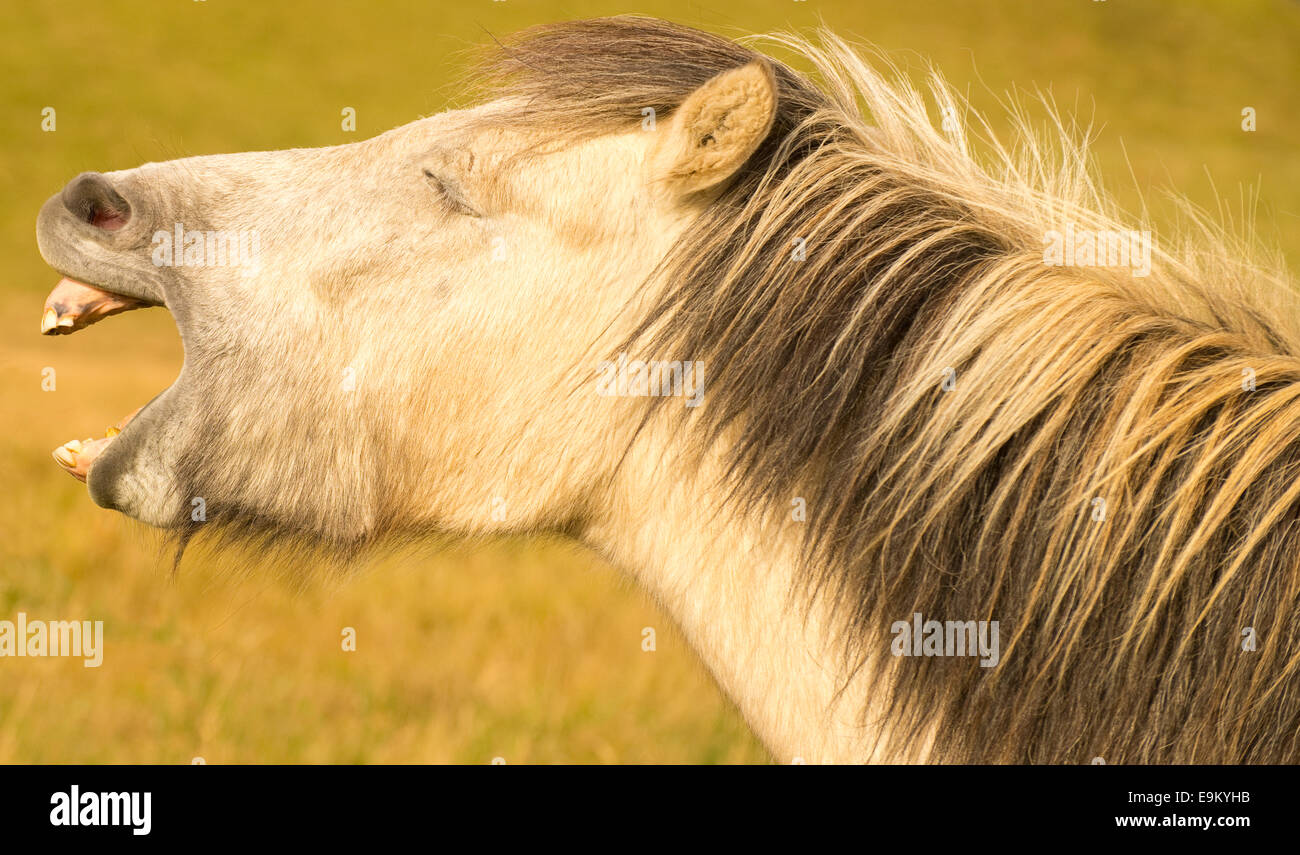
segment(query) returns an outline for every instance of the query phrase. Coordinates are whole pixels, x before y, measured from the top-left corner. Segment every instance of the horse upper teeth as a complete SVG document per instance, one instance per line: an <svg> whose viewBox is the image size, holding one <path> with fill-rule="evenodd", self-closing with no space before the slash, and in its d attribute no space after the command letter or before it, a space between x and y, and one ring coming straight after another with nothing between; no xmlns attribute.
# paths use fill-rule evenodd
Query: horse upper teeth
<svg viewBox="0 0 1300 855"><path fill-rule="evenodd" d="M71 316L65 316L58 319L56 326L59 327L69 327L73 326L75 322L75 318Z"/></svg>
<svg viewBox="0 0 1300 855"><path fill-rule="evenodd" d="M67 442L63 447L75 452L81 452L83 447L81 441L75 439Z"/></svg>
<svg viewBox="0 0 1300 855"><path fill-rule="evenodd" d="M55 327L58 319L58 315L53 308L47 308L44 313L41 325L41 329L42 335Z"/></svg>
<svg viewBox="0 0 1300 855"><path fill-rule="evenodd" d="M75 467L76 463L76 457L74 453L69 450L67 446L61 446L54 451L53 455L57 462L69 468Z"/></svg>

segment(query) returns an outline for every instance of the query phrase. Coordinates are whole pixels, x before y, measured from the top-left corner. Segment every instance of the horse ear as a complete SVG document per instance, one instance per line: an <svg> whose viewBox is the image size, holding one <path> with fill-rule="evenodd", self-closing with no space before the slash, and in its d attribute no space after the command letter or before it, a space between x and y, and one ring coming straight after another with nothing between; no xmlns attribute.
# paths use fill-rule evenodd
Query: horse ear
<svg viewBox="0 0 1300 855"><path fill-rule="evenodd" d="M775 79L768 62L757 60L746 65L717 75L689 95L673 115L652 154L655 176L675 194L684 195L716 187L734 175L767 136L773 124L777 99Z"/></svg>

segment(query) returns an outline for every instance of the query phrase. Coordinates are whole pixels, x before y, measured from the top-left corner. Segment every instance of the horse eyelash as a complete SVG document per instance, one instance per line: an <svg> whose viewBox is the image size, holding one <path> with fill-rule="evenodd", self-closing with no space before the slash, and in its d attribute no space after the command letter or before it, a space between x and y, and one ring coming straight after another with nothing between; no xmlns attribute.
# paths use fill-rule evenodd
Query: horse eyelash
<svg viewBox="0 0 1300 855"><path fill-rule="evenodd" d="M465 199L453 183L428 169L424 169L424 175L434 186L445 202L457 212L467 216L478 217L482 215L471 205Z"/></svg>

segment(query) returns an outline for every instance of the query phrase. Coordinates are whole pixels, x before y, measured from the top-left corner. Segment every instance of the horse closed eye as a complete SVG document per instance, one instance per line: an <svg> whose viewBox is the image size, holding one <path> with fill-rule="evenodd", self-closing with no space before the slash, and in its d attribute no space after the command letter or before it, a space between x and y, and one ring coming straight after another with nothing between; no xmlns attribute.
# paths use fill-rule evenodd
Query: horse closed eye
<svg viewBox="0 0 1300 855"><path fill-rule="evenodd" d="M456 213L476 217L480 216L478 211L474 209L462 195L454 184L429 170L425 168L424 175L446 206Z"/></svg>

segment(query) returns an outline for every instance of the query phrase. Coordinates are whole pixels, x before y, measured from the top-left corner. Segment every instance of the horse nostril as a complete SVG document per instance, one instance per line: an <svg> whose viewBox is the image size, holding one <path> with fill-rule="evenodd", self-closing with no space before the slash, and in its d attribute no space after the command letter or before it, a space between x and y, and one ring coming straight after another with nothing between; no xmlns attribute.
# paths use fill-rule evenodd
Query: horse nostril
<svg viewBox="0 0 1300 855"><path fill-rule="evenodd" d="M116 191L102 174L90 172L77 176L67 185L62 193L62 201L66 208L80 220L107 231L116 231L126 225L131 215L131 208L124 198Z"/></svg>

